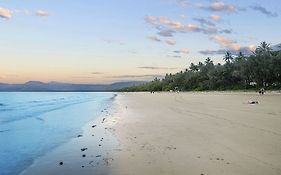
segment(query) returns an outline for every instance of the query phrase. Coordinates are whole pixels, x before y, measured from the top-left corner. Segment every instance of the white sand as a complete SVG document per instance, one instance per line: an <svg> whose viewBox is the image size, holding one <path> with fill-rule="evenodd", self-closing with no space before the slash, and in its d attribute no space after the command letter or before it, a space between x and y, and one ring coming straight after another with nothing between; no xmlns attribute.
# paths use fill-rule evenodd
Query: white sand
<svg viewBox="0 0 281 175"><path fill-rule="evenodd" d="M112 174L129 175L155 175L159 174L212 175L244 175L248 174L259 175L274 175L281 174L281 95L276 93L262 96L252 93L219 93L212 92L208 93L157 93L153 94L147 93L120 93L116 100L121 110L110 120L118 122L113 126L114 134L118 139L120 143L119 150L115 152L114 160L110 166ZM246 102L250 100L256 100L260 103L256 105L250 105Z"/></svg>

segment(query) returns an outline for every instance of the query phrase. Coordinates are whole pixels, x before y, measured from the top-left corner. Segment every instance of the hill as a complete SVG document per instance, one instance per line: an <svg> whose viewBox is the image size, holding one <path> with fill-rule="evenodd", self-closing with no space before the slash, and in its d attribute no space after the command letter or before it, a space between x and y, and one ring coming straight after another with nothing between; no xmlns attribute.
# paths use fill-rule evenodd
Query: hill
<svg viewBox="0 0 281 175"><path fill-rule="evenodd" d="M80 91L87 92L99 92L116 91L121 89L124 88L135 86L137 86L146 83L142 81L115 82L117 83L107 84L73 84L69 83L53 82L46 83L38 81L30 81L23 84L14 84L0 83L0 91L3 92L76 92Z"/></svg>

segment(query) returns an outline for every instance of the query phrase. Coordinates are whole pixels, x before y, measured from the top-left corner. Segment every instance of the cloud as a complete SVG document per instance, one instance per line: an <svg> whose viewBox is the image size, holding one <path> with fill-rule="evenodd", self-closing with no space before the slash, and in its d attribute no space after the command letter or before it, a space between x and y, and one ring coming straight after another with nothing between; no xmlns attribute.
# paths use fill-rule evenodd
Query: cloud
<svg viewBox="0 0 281 175"><path fill-rule="evenodd" d="M182 7L188 7L193 6L193 4L185 0L177 0L177 4Z"/></svg>
<svg viewBox="0 0 281 175"><path fill-rule="evenodd" d="M30 11L27 9L17 9L13 10L13 13L18 13L28 15L30 14Z"/></svg>
<svg viewBox="0 0 281 175"><path fill-rule="evenodd" d="M105 74L102 72L91 72L91 74L96 75Z"/></svg>
<svg viewBox="0 0 281 175"><path fill-rule="evenodd" d="M245 55L251 55L254 51L256 47L254 45L250 45L248 46L241 46L239 50L237 50L230 48L220 49L216 50L212 50L206 49L208 50L203 50L199 51L200 54L205 55L224 55L228 50L231 54L236 55L238 55L240 51L241 52Z"/></svg>
<svg viewBox="0 0 281 175"><path fill-rule="evenodd" d="M276 17L279 15L275 12L272 12L266 9L266 8L259 5L254 5L256 6L251 6L250 8L256 11L258 11L262 13L263 14L264 14L269 17Z"/></svg>
<svg viewBox="0 0 281 175"><path fill-rule="evenodd" d="M216 27L210 26L206 28L201 28L197 30L199 30L203 33L208 35L211 34L221 34L225 33L223 34L228 34L232 33L232 30L230 29L221 29Z"/></svg>
<svg viewBox="0 0 281 175"><path fill-rule="evenodd" d="M206 4L207 3L193 3L186 0L178 0L177 3L180 7L186 8L187 7L192 7L207 10L211 11L224 12L230 13L237 12L239 10L244 10L236 7L238 6L236 6L231 4L227 4L220 1L214 1L210 3Z"/></svg>
<svg viewBox="0 0 281 175"><path fill-rule="evenodd" d="M181 69L183 68L173 67L164 67L150 66L140 66L142 67L138 67L136 68L143 69L158 70L174 70Z"/></svg>
<svg viewBox="0 0 281 175"><path fill-rule="evenodd" d="M144 18L147 23L154 24L156 25L157 17L153 16L147 16Z"/></svg>
<svg viewBox="0 0 281 175"><path fill-rule="evenodd" d="M177 58L181 58L183 57L178 55L174 55L170 57Z"/></svg>
<svg viewBox="0 0 281 175"><path fill-rule="evenodd" d="M164 37L173 37L173 35L174 31L172 30L167 30L163 29L165 30L160 29L160 30L157 34Z"/></svg>
<svg viewBox="0 0 281 175"><path fill-rule="evenodd" d="M183 54L189 54L189 49L187 48L181 48L183 49L173 51L174 53Z"/></svg>
<svg viewBox="0 0 281 175"><path fill-rule="evenodd" d="M201 25L214 26L216 25L212 22L203 18L193 18L193 20L199 22Z"/></svg>
<svg viewBox="0 0 281 175"><path fill-rule="evenodd" d="M225 54L226 50L224 49L214 50L210 50L209 49L205 50L199 51L200 54L205 55L221 55Z"/></svg>
<svg viewBox="0 0 281 175"><path fill-rule="evenodd" d="M177 21L170 20L169 18L165 17L146 16L145 19L146 22L156 27L157 29L168 28L171 30L171 29L180 30L184 29L184 25L181 22Z"/></svg>
<svg viewBox="0 0 281 175"><path fill-rule="evenodd" d="M0 17L6 19L10 19L12 16L12 11L8 9L1 7L0 8Z"/></svg>
<svg viewBox="0 0 281 175"><path fill-rule="evenodd" d="M237 10L236 6L234 5L225 4L225 3L219 1L215 1L208 5L198 6L200 8L209 9L207 10L216 11L232 12L236 12Z"/></svg>
<svg viewBox="0 0 281 175"><path fill-rule="evenodd" d="M232 33L232 30L230 29L222 29L224 30L220 30L219 33L223 33L228 34Z"/></svg>
<svg viewBox="0 0 281 175"><path fill-rule="evenodd" d="M146 18L145 16L145 21L156 28L158 30L164 30L162 29L171 30L177 32L200 32L206 34L212 34L225 33L227 34L232 32L231 30L227 29L221 29L214 26L210 26L213 24L209 21L200 19L196 19L196 20L202 22L200 23L210 24L207 26L197 26L199 25L188 23L190 24L184 24L178 21L174 21L166 17L159 17L151 16L147 16Z"/></svg>
<svg viewBox="0 0 281 175"><path fill-rule="evenodd" d="M209 38L209 39L214 41L220 45L221 47L225 47L235 50L239 50L241 47L236 41L226 38L222 36L212 36L210 37Z"/></svg>
<svg viewBox="0 0 281 175"><path fill-rule="evenodd" d="M182 58L182 56L178 55L167 55L167 57L178 58Z"/></svg>
<svg viewBox="0 0 281 175"><path fill-rule="evenodd" d="M87 76L72 76L69 78L80 79L93 79L95 77Z"/></svg>
<svg viewBox="0 0 281 175"><path fill-rule="evenodd" d="M110 39L103 39L103 41L109 44L114 44L123 45L126 44L122 41L117 39L118 40Z"/></svg>
<svg viewBox="0 0 281 175"><path fill-rule="evenodd" d="M158 37L154 36L148 36L147 38L152 41L158 42L162 42L161 41Z"/></svg>
<svg viewBox="0 0 281 175"><path fill-rule="evenodd" d="M220 21L221 20L221 16L213 14L212 14L208 17L211 19L215 21Z"/></svg>
<svg viewBox="0 0 281 175"><path fill-rule="evenodd" d="M199 53L205 55L210 55L223 54L226 52L224 51L229 51L234 54L238 54L240 51L245 54L250 54L254 51L256 47L254 45L244 46L241 45L237 43L237 41L226 38L223 36L210 36L209 39L219 44L222 49L216 50L205 50L199 51Z"/></svg>
<svg viewBox="0 0 281 175"><path fill-rule="evenodd" d="M164 41L169 45L175 45L176 44L176 40L174 39L169 39Z"/></svg>
<svg viewBox="0 0 281 175"><path fill-rule="evenodd" d="M49 16L49 15L46 11L42 10L37 10L36 12L36 16L42 17Z"/></svg>

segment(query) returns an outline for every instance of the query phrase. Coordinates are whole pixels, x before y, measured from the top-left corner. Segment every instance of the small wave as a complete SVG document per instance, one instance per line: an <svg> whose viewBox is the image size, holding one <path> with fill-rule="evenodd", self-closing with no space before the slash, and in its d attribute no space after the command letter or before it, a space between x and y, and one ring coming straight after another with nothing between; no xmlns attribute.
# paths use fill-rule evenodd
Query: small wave
<svg viewBox="0 0 281 175"><path fill-rule="evenodd" d="M9 108L3 108L5 109L0 109L0 113L1 112L13 111L13 109Z"/></svg>
<svg viewBox="0 0 281 175"><path fill-rule="evenodd" d="M0 133L2 133L10 131L10 129L6 129L8 130L0 130Z"/></svg>
<svg viewBox="0 0 281 175"><path fill-rule="evenodd" d="M8 118L2 119L1 123L7 123L25 119L31 117L37 117L42 114L56 110L58 110L69 106L87 102L92 101L92 99L83 99L85 100L72 101L61 103L63 104L57 103L46 103L38 104L31 106L27 106L22 109L16 109L16 111L21 111L23 112L22 115L18 115L18 112L17 114L13 116ZM13 109L0 109L0 112L14 111L15 109L15 108ZM27 110L30 108L34 108L33 109L32 111ZM38 120L40 120L39 118Z"/></svg>
<svg viewBox="0 0 281 175"><path fill-rule="evenodd" d="M35 118L40 121L44 122L46 121L42 118L38 117Z"/></svg>

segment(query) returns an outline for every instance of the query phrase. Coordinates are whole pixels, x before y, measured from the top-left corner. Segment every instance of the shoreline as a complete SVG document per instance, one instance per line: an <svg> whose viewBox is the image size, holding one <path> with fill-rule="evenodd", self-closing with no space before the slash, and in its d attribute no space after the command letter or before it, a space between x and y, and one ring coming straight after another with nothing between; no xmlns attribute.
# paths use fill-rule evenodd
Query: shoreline
<svg viewBox="0 0 281 175"><path fill-rule="evenodd" d="M114 102L117 94L113 94L113 96L108 99L109 103L97 113L100 113L95 119L90 121L83 125L81 129L81 134L79 134L68 141L52 149L34 160L33 163L23 170L20 174L23 175L32 175L43 174L59 174L64 173L71 174L90 174L91 170L93 170L100 174L103 174L107 171L106 166L106 161L111 161L110 152L113 146L117 144L116 141L109 131L104 126L104 122L109 118L111 114L114 110ZM98 161L92 161L92 159L96 159ZM61 162L63 163L61 166Z"/></svg>

